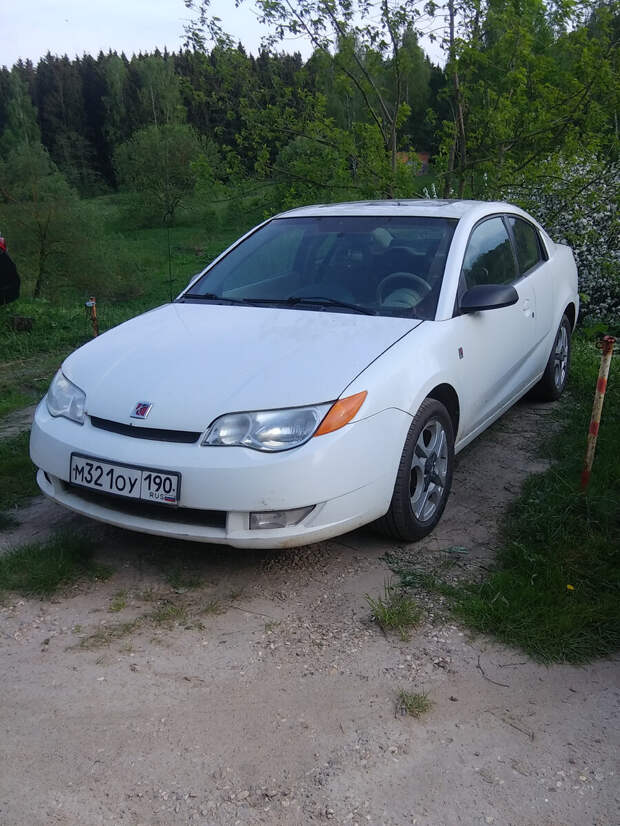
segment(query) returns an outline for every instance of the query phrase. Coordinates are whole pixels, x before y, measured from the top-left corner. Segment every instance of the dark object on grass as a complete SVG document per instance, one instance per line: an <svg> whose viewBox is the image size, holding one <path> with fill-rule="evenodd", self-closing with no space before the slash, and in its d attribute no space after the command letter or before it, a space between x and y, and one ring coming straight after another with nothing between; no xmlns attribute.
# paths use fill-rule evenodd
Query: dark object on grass
<svg viewBox="0 0 620 826"><path fill-rule="evenodd" d="M20 290L20 280L16 266L10 257L7 251L5 239L0 234L0 306L13 302L19 298Z"/></svg>
<svg viewBox="0 0 620 826"><path fill-rule="evenodd" d="M16 332L30 332L33 326L34 320L32 317L20 316L11 316L8 320L8 325L10 329Z"/></svg>

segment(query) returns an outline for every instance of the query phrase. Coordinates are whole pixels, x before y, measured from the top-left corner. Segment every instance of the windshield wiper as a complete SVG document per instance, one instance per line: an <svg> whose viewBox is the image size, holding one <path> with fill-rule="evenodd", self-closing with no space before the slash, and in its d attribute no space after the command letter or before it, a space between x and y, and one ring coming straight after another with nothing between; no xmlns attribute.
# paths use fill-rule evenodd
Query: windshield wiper
<svg viewBox="0 0 620 826"><path fill-rule="evenodd" d="M192 293L187 293L181 298L186 299L190 299L220 301L233 304L245 303L243 300L235 299L228 298L211 293L198 294Z"/></svg>
<svg viewBox="0 0 620 826"><path fill-rule="evenodd" d="M237 305L273 304L284 304L288 303L287 299L271 298L232 298L221 296L211 293L198 294L188 293L182 297L189 299L216 301Z"/></svg>
<svg viewBox="0 0 620 826"><path fill-rule="evenodd" d="M185 293L184 298L195 298L202 299L205 301L233 301L234 299L230 298L226 298L222 295L217 295L214 293Z"/></svg>
<svg viewBox="0 0 620 826"><path fill-rule="evenodd" d="M241 305L281 305L294 306L298 304L302 304L313 305L321 307L338 307L348 309L358 313L369 315L376 315L376 312L367 308L354 304L327 297L319 296L292 296L285 298L240 298L238 299L228 298L210 293L199 294L187 293L182 298L190 299L220 301L225 303Z"/></svg>
<svg viewBox="0 0 620 826"><path fill-rule="evenodd" d="M337 307L346 308L359 313L369 315L376 315L376 312L367 308L354 304L332 298L320 296L303 296L299 297L291 296L285 300L285 303L293 305L300 304L306 304L330 307Z"/></svg>

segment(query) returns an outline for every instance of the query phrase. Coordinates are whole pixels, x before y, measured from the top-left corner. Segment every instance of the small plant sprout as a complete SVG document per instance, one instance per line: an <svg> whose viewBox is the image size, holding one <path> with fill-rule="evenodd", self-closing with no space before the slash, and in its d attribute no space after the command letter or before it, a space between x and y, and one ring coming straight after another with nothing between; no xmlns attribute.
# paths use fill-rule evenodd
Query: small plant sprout
<svg viewBox="0 0 620 826"><path fill-rule="evenodd" d="M124 590L120 590L113 596L110 602L109 608L109 612L117 613L123 610L127 605L127 592Z"/></svg>
<svg viewBox="0 0 620 826"><path fill-rule="evenodd" d="M372 616L384 632L391 630L398 630L401 640L406 641L410 638L410 630L419 623L422 613L415 600L407 596L402 589L398 588L387 581L384 586L384 595L374 598L366 593L366 599L371 609Z"/></svg>
<svg viewBox="0 0 620 826"><path fill-rule="evenodd" d="M225 608L219 600L215 599L209 599L204 605L202 609L202 614L220 614L225 612Z"/></svg>
<svg viewBox="0 0 620 826"><path fill-rule="evenodd" d="M402 689L398 693L396 700L396 714L412 716L418 718L432 708L433 703L428 697L427 693L412 692Z"/></svg>
<svg viewBox="0 0 620 826"><path fill-rule="evenodd" d="M148 616L153 624L171 626L177 623L182 623L186 621L186 610L185 606L165 600Z"/></svg>

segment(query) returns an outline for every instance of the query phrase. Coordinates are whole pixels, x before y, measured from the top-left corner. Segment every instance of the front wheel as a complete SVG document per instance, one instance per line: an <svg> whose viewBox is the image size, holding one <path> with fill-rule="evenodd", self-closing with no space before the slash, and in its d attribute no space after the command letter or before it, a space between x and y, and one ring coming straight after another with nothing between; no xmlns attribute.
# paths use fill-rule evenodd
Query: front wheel
<svg viewBox="0 0 620 826"><path fill-rule="evenodd" d="M445 507L452 480L454 460L454 434L452 421L445 407L437 401L428 397L422 404L413 420L406 439L397 473L394 491L388 512L376 523L382 532L395 539L408 542L419 540L432 531L439 521Z"/></svg>
<svg viewBox="0 0 620 826"><path fill-rule="evenodd" d="M533 389L532 394L535 398L541 401L555 401L561 396L566 384L570 364L572 328L568 317L564 315L559 326L549 358L543 376Z"/></svg>

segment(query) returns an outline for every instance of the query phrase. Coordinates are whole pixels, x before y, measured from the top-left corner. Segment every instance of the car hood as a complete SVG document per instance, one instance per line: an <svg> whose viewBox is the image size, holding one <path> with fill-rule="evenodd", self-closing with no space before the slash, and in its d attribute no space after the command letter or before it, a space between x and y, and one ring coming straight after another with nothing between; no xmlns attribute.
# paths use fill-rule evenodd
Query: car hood
<svg viewBox="0 0 620 826"><path fill-rule="evenodd" d="M101 335L71 355L62 366L66 376L87 393L86 413L125 424L139 424L130 415L139 401L153 404L144 427L202 431L219 415L230 412L291 407L334 401L360 372L401 337L420 324L419 320L306 310L185 303L173 303L155 309Z"/></svg>

